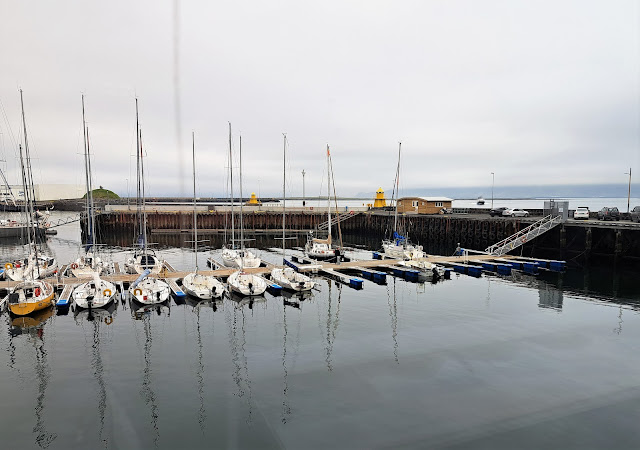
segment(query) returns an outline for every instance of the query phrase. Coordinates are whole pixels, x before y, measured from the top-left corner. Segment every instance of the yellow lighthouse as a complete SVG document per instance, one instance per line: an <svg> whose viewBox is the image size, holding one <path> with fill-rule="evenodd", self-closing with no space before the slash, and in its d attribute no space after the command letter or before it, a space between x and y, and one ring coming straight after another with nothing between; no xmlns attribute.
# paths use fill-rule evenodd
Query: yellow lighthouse
<svg viewBox="0 0 640 450"><path fill-rule="evenodd" d="M253 192L252 191L251 197L247 203L245 204L248 205L255 205L253 206L261 205L261 203L257 198L255 193Z"/></svg>
<svg viewBox="0 0 640 450"><path fill-rule="evenodd" d="M373 207L375 208L379 208L387 206L386 205L386 200L384 196L384 192L381 187L376 191L376 196L375 198Z"/></svg>

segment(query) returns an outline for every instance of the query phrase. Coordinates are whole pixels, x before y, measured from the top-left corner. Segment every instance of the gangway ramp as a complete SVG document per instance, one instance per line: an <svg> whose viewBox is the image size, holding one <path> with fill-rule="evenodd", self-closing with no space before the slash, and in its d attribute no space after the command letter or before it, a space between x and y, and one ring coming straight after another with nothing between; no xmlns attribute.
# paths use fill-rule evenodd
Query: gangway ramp
<svg viewBox="0 0 640 450"><path fill-rule="evenodd" d="M332 228L335 225L360 214L359 212L349 211L350 212L345 212L336 216L331 216L331 224ZM327 222L322 222L316 227L318 231L325 231L329 228Z"/></svg>
<svg viewBox="0 0 640 450"><path fill-rule="evenodd" d="M563 216L558 216L548 215L540 220L499 242L485 249L485 253L496 256L502 256L515 249L523 245L527 242L550 230L564 221Z"/></svg>

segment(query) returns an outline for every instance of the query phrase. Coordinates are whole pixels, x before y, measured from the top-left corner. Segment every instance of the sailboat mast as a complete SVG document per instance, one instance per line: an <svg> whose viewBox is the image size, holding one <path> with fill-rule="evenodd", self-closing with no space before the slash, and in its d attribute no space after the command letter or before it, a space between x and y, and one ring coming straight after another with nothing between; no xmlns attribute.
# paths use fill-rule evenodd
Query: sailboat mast
<svg viewBox="0 0 640 450"><path fill-rule="evenodd" d="M198 239L197 230L197 224L196 201L196 180L195 157L195 139L194 132L192 132L192 154L193 176L193 209L194 231L194 248L195 270L196 275L198 271L197 252Z"/></svg>
<svg viewBox="0 0 640 450"><path fill-rule="evenodd" d="M92 181L91 159L90 152L90 146L89 131L88 126L86 131L87 135L87 164L88 170L89 192L89 213L91 228L91 243L95 252L96 229L95 225L93 192ZM92 258L92 268L95 264L95 258Z"/></svg>
<svg viewBox="0 0 640 450"><path fill-rule="evenodd" d="M25 171L26 188L25 191L25 200L28 206L27 210L28 214L28 222L30 229L29 233L33 232L33 245L36 261L36 265L38 272L38 278L39 276L39 265L37 262L37 236L36 227L34 224L34 208L33 204L35 193L33 187L33 179L30 164L30 155L28 145L27 130L24 110L23 93L21 89L20 91L21 109L22 113L24 136L25 164L26 162Z"/></svg>
<svg viewBox="0 0 640 450"><path fill-rule="evenodd" d="M229 121L229 153L230 175L230 183L231 205L231 224L232 228L231 237L231 248L234 249L235 247L235 228L234 205L233 182L233 173L232 150L232 137L231 124Z"/></svg>
<svg viewBox="0 0 640 450"><path fill-rule="evenodd" d="M330 151L328 143L327 145L327 190L328 210L327 214L328 222L328 239L330 244L331 236L331 205L330 182Z"/></svg>
<svg viewBox="0 0 640 450"><path fill-rule="evenodd" d="M399 195L399 174L400 166L401 146L401 142L399 142L398 159L395 184L394 189L395 210L394 217L394 231L397 232L398 214L398 203L397 198Z"/></svg>
<svg viewBox="0 0 640 450"><path fill-rule="evenodd" d="M141 130L139 134L140 150L140 168L141 178L142 200L142 204L143 226L142 230L143 240L143 253L145 256L145 260L146 262L147 246L147 236L146 225L147 221L146 212L145 187L144 182L144 170L143 153L142 134Z"/></svg>
<svg viewBox="0 0 640 450"><path fill-rule="evenodd" d="M282 237L283 259L286 257L285 250L285 231L286 221L285 217L286 211L286 192L285 188L286 182L286 144L287 140L286 133L283 133L284 138L283 149L283 207L282 212L283 210L282 223Z"/></svg>
<svg viewBox="0 0 640 450"><path fill-rule="evenodd" d="M135 101L136 109L136 153L137 175L137 185L136 204L137 208L138 230L138 235L135 237L138 242L140 237L143 233L142 226L143 228L142 218L141 201L141 185L140 162L141 147L140 136L139 118L138 107L138 100L136 97Z"/></svg>
<svg viewBox="0 0 640 450"><path fill-rule="evenodd" d="M87 130L85 116L85 111L84 94L81 95L82 113L82 124L83 136L85 172L86 192L85 208L87 216L87 232L88 236L86 241L87 247L85 250L87 250L92 238L91 231L90 203L89 199L90 195L90 190L88 170L87 141Z"/></svg>
<svg viewBox="0 0 640 450"><path fill-rule="evenodd" d="M29 247L31 247L31 224L29 219L28 198L27 185L25 169L25 164L23 156L23 148L21 144L19 146L20 160L22 180L24 196L24 216L25 223L30 227L27 234Z"/></svg>
<svg viewBox="0 0 640 450"><path fill-rule="evenodd" d="M242 139L240 134L239 139L239 169L240 201L240 248L244 250L243 217L243 200L242 177ZM242 256L240 260L244 261L244 256Z"/></svg>

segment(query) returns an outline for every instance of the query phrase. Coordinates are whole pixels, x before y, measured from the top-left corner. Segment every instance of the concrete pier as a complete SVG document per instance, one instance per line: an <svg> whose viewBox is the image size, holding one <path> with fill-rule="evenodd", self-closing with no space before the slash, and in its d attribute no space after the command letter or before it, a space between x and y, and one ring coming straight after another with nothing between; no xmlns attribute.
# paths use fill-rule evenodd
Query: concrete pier
<svg viewBox="0 0 640 450"><path fill-rule="evenodd" d="M565 260L574 259L580 263L599 262L627 262L640 264L640 224L624 221L603 223L596 220L582 221L569 221L532 240L516 251L523 256ZM402 214L399 223L413 241L424 245L428 253L451 254L458 243L464 248L481 250L519 231L534 222L536 218L493 218L486 214L419 215L415 214ZM348 244L357 244L374 249L379 248L381 239L390 233L393 226L393 214L388 211L356 211L340 224L344 240ZM156 241L164 245L179 245L191 235L192 214L184 212L147 212L149 232ZM105 237L105 243L113 245L130 245L134 239L136 222L134 212L114 212L99 215L96 220L101 236ZM282 225L281 213L274 211L250 210L244 213L245 235L262 241L272 239L268 233L279 233ZM229 211L198 212L198 225L199 233L210 236L212 246L223 237L227 224L227 234L231 218ZM304 240L304 233L326 222L326 213L298 208L289 212L286 223L290 229L289 234L297 233L300 240Z"/></svg>

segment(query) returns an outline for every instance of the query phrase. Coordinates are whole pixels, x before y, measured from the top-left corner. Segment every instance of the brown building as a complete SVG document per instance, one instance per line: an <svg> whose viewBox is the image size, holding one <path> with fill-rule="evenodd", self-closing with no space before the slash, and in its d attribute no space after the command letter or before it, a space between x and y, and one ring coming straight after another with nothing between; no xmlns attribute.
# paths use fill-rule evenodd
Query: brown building
<svg viewBox="0 0 640 450"><path fill-rule="evenodd" d="M398 212L401 213L437 214L444 208L452 208L452 199L444 197L403 197L398 200Z"/></svg>

